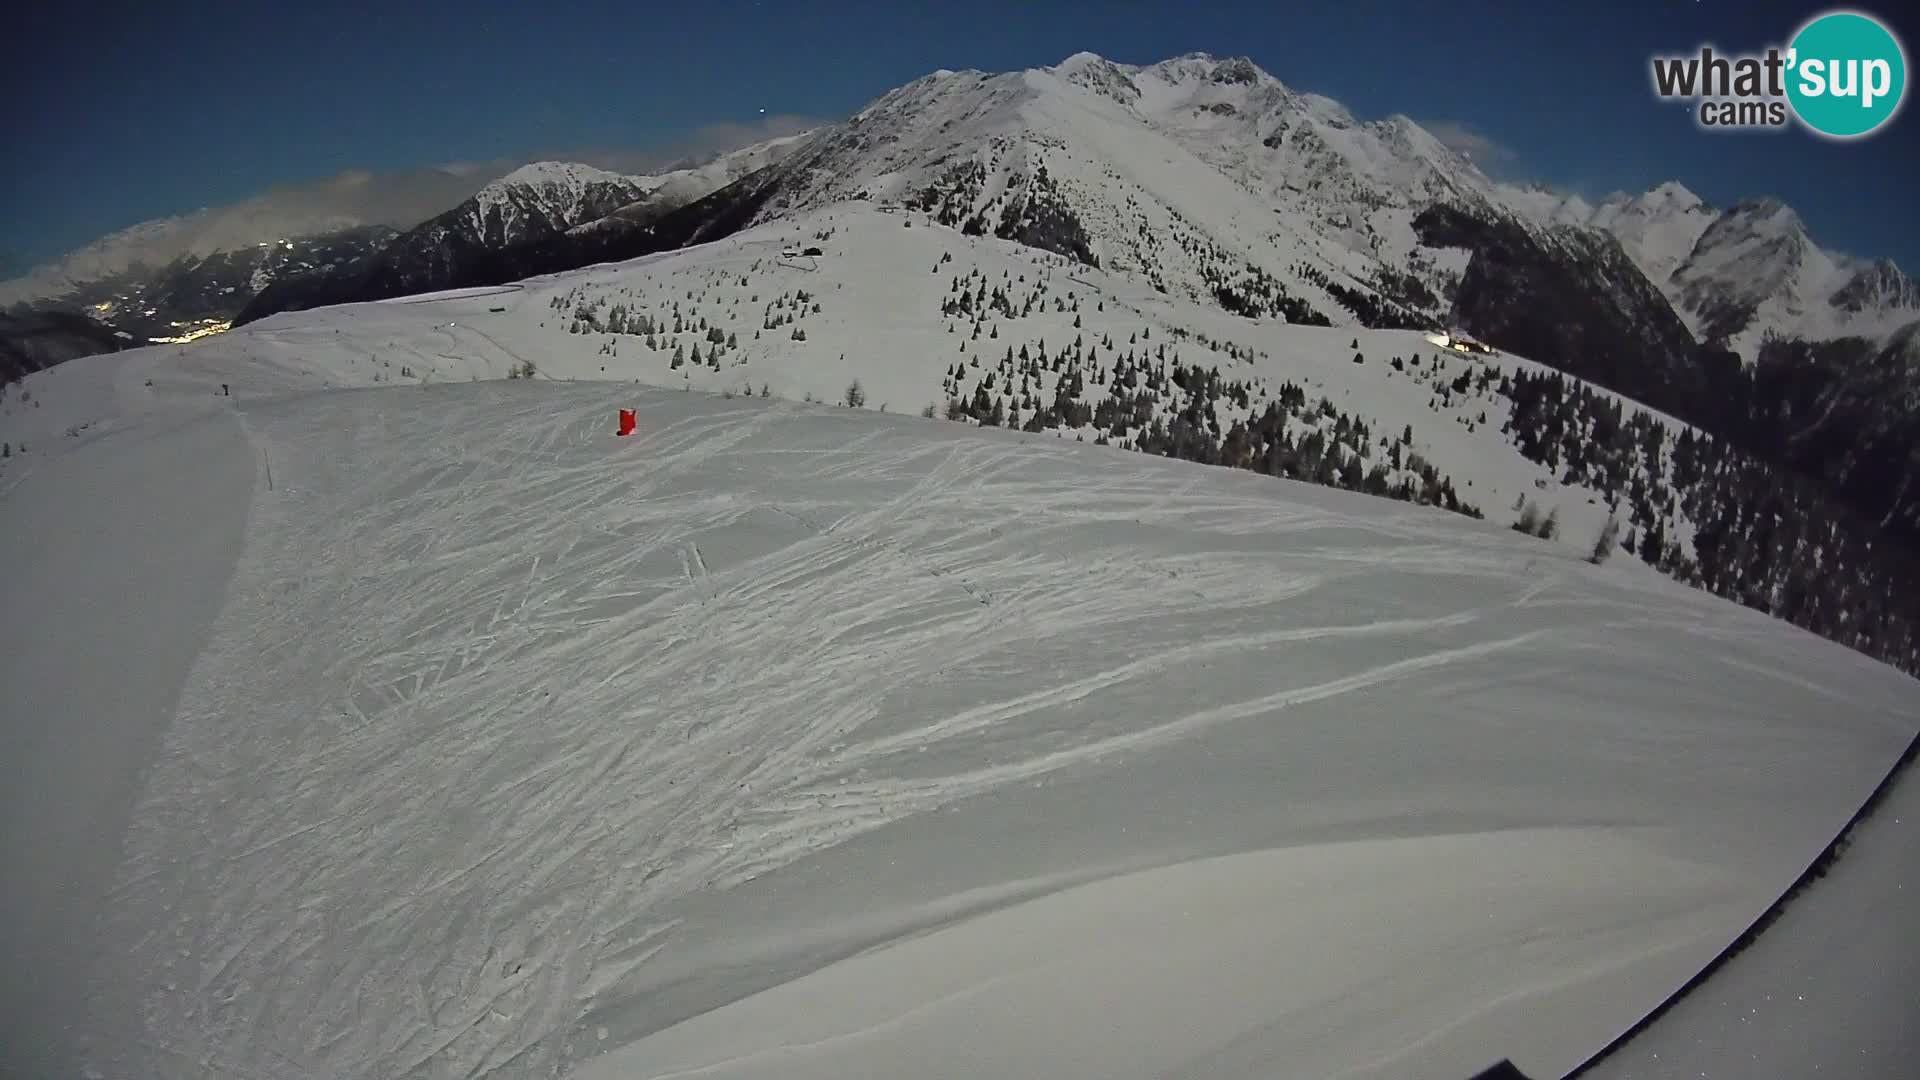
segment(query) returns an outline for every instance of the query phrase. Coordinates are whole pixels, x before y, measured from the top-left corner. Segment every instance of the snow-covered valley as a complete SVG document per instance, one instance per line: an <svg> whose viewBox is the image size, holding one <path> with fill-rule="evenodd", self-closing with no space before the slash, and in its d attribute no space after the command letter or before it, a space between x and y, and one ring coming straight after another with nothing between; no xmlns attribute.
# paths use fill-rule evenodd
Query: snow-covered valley
<svg viewBox="0 0 1920 1080"><path fill-rule="evenodd" d="M7 960L46 980L9 991L7 1044L102 1076L1462 1075L1508 1055L1538 1074L1568 1068L1645 1013L1768 906L1846 820L1920 725L1908 676L1747 609L1667 580L1638 560L1585 561L1607 509L1599 493L1523 457L1477 381L1536 370L1526 359L1455 355L1413 333L1242 320L1056 256L845 203L701 247L518 286L282 315L185 347L92 356L33 376L0 406L0 556L5 558ZM999 380L989 392L1028 414L1077 372L1109 390L1130 368L1220 368L1222 428L1297 389L1327 400L1390 479L1425 491L1416 453L1487 518L1097 445L1095 425L1019 431L916 416ZM1507 527L1517 500L1560 512L1556 541ZM1296 429L1335 437L1335 415L1288 416ZM613 436L615 410L638 410L638 434Z"/></svg>

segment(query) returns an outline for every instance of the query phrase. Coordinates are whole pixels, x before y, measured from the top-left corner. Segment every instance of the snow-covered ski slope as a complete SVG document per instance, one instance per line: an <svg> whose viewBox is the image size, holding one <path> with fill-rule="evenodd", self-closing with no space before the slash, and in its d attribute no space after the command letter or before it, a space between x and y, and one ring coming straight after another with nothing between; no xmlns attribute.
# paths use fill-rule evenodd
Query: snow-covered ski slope
<svg viewBox="0 0 1920 1080"><path fill-rule="evenodd" d="M29 448L0 465L0 553L9 568L0 655L8 737L7 962L48 977L9 996L10 1050L80 1058L100 1076L1228 1075L1463 1076L1503 1056L1542 1076L1581 1060L1677 986L1769 904L1851 813L1920 723L1915 682L1859 655L1619 561L1585 564L1581 489L1555 487L1472 416L1429 409L1432 389L1385 359L1438 353L1415 335L1260 325L1157 297L1035 253L869 209L842 208L700 249L528 283L519 291L288 314L195 345L90 357L32 377L0 407L0 437ZM1386 432L1413 423L1417 445L1491 513L1520 492L1560 499L1574 539L1558 546L1437 510L1035 434L902 415L933 399L955 361L1151 331L1151 342L1259 380L1311 384ZM939 307L959 275L1048 288L1025 317L949 319ZM568 332L587 296L694 327L645 335ZM670 365L674 347L709 344L698 319L722 328L721 368ZM857 377L867 410L816 404ZM612 437L619 407L639 410L638 436ZM780 249L814 242L826 255L782 260Z"/></svg>
<svg viewBox="0 0 1920 1080"><path fill-rule="evenodd" d="M1908 961L1920 936L1920 907L1912 902L1920 887L1920 791L1909 765L1885 792L1883 798L1847 836L1837 861L1810 890L1794 895L1761 936L1639 1034L1581 1074L1594 1080L1691 1080L1702 1075L1816 1076L1838 1074L1872 1080L1905 1080L1920 1057L1920 1032L1913 1023L1914 1003L1920 1000L1920 969Z"/></svg>
<svg viewBox="0 0 1920 1080"><path fill-rule="evenodd" d="M1523 457L1500 431L1511 406L1489 387L1441 393L1461 376L1547 370L1520 357L1462 355L1439 348L1418 332L1299 326L1229 315L1211 303L1162 294L1134 277L1105 273L1018 244L931 225L924 214L885 211L859 202L838 204L701 247L529 281L510 295L478 291L464 303L370 304L275 316L216 346L305 371L315 387L502 377L523 360L534 362L541 379L626 380L678 388L838 401L858 378L872 409L914 413L982 387L1001 395L1026 384L994 371L1006 358L1091 348L1082 399L1095 402L1112 389L1115 359L1219 369L1222 378L1249 384L1248 405L1219 404L1221 428L1260 412L1289 383L1372 426L1370 465L1387 462L1386 445L1412 430L1407 450L1425 458L1491 520L1510 521L1521 497L1562 515L1561 544L1585 552L1608 514L1603 496ZM962 288L1006 293L1011 316L985 302L972 314L942 313ZM1052 402L1064 372L1048 371L1032 381L1033 397ZM625 333L605 332L615 308L624 309ZM710 365L713 327L724 339L717 368ZM824 255L783 257L782 251L819 247ZM650 336L637 330L642 315L659 331ZM1691 538L1682 516L1676 539Z"/></svg>

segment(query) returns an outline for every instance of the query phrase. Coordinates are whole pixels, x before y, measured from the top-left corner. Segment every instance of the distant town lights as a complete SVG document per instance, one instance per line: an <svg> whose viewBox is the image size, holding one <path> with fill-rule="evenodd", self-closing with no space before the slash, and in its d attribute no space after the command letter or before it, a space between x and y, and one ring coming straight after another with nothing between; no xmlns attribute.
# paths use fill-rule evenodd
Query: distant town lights
<svg viewBox="0 0 1920 1080"><path fill-rule="evenodd" d="M158 337L149 337L148 342L156 344L185 344L209 336L227 331L232 325L230 320L218 320L209 322L178 335ZM177 327L183 324L173 323Z"/></svg>

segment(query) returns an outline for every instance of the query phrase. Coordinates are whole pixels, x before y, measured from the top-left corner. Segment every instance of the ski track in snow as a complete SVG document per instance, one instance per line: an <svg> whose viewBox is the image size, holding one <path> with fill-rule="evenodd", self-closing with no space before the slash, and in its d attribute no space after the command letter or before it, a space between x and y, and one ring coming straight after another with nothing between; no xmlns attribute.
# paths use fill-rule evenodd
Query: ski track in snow
<svg viewBox="0 0 1920 1080"><path fill-rule="evenodd" d="M1827 667L1852 655L1644 576L1607 577L1564 557L1516 558L1527 539L1461 543L1469 524L1429 511L1039 437L791 404L611 387L497 383L412 390L335 391L247 403L246 430L272 455L278 491L257 496L237 576L136 814L109 927L140 1000L144 1044L100 1049L158 1075L469 1076L544 1074L596 1048L577 1041L583 1016L632 996L677 935L685 907L907 818L1056 778L1124 766L1235 725L1258 725L1275 739L1354 709L1415 724L1460 724L1511 671L1636 664L1683 649L1726 655L1737 670ZM1849 784L1901 721L1876 690L1862 690L1850 740L1786 723L1795 703L1832 694L1810 675L1784 675L1768 734L1719 748L1737 771L1751 754L1793 756L1810 781L1799 798L1768 798L1802 847L1851 809ZM1578 722L1627 740L1590 750L1602 775L1638 740L1702 738L1595 711ZM1777 857L1720 855L1760 904L1799 851L1780 840ZM1765 800L1737 784L1696 819L1726 832ZM615 405L639 407L639 435L611 437ZM1597 812L1584 804L1544 814L1559 823Z"/></svg>

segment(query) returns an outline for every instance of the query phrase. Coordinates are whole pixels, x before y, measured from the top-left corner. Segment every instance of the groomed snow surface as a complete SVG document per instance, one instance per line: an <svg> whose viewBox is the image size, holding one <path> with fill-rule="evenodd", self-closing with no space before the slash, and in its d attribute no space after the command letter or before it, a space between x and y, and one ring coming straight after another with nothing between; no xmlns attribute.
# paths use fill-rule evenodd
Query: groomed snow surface
<svg viewBox="0 0 1920 1080"><path fill-rule="evenodd" d="M1463 1076L1506 1056L1533 1075L1556 1076L1644 1014L1764 910L1857 807L1919 724L1914 681L1856 654L1619 561L1599 568L1492 521L1036 435L779 400L540 379L322 390L393 354L499 373L513 359L481 298L306 314L186 350L150 349L78 361L29 380L39 405L6 414L6 435L35 445L0 471L7 876L7 1062L36 1074L117 1077L522 1076ZM639 435L612 437L619 407L639 410Z"/></svg>
<svg viewBox="0 0 1920 1080"><path fill-rule="evenodd" d="M1763 935L1633 1039L1585 1074L1595 1080L1681 1080L1727 1076L1907 1078L1920 1058L1920 1030L1914 1023L1916 1002L1920 1002L1920 967L1913 963L1920 938L1920 847L1920 786L1909 763L1871 812L1850 833L1826 876L1792 898Z"/></svg>

